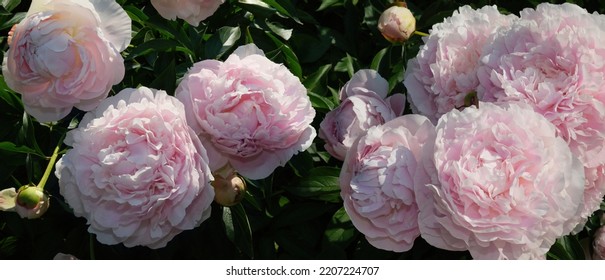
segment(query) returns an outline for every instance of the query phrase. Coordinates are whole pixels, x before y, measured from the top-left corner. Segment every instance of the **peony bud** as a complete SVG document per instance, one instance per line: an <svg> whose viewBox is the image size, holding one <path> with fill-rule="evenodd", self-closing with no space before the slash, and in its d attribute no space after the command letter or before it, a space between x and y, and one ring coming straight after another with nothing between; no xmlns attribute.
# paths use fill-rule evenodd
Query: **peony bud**
<svg viewBox="0 0 605 280"><path fill-rule="evenodd" d="M49 198L43 191L43 190L35 186L22 186L17 193L15 210L21 218L33 219L38 218L44 214L47 210L49 206Z"/></svg>
<svg viewBox="0 0 605 280"><path fill-rule="evenodd" d="M244 180L239 176L235 173L234 173L224 178L215 174L215 180L211 183L215 191L215 201L219 204L223 206L233 206L241 202L244 196L246 189L246 185Z"/></svg>
<svg viewBox="0 0 605 280"><path fill-rule="evenodd" d="M400 6L396 5L389 8L383 12L379 19L378 25L378 29L387 40L393 43L402 43L408 40L414 32L416 28L416 20L410 10L403 4Z"/></svg>

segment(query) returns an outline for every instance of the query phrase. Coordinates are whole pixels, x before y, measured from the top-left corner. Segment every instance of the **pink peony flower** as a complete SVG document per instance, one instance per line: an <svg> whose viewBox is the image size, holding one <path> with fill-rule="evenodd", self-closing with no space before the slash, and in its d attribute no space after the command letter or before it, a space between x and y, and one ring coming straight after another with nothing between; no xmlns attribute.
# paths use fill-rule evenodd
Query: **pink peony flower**
<svg viewBox="0 0 605 280"><path fill-rule="evenodd" d="M183 105L175 98L163 92L142 87L137 89L126 89L102 102L99 107L85 115L77 128L68 132L64 143L73 147L57 162L55 175L59 178L60 190L66 201L73 209L75 215L86 218L89 224L89 232L96 234L98 241L109 245L121 243L128 247L140 245L155 248L163 247L176 235L185 230L193 229L210 216L210 207L215 194L209 182L213 179L209 167L205 149L187 124Z"/></svg>
<svg viewBox="0 0 605 280"><path fill-rule="evenodd" d="M468 6L463 6L442 22L433 26L428 37L423 37L424 44L418 53L416 58L410 59L406 70L404 84L407 89L412 111L427 116L435 124L440 116L455 108L459 108L465 105L464 100L467 94L475 92L479 83L476 73L482 48L491 42L490 35L501 27L509 25L517 18L513 15L501 15L495 6L488 6L475 10Z"/></svg>
<svg viewBox="0 0 605 280"><path fill-rule="evenodd" d="M151 0L151 3L161 16L170 20L175 20L177 17L183 19L192 25L197 27L199 23L214 14L221 4L225 3L225 0Z"/></svg>
<svg viewBox="0 0 605 280"><path fill-rule="evenodd" d="M391 42L403 43L409 39L416 29L416 20L414 16L407 7L399 6L395 5L385 10L381 15L378 21L378 29L385 38L386 39Z"/></svg>
<svg viewBox="0 0 605 280"><path fill-rule="evenodd" d="M271 62L253 43L238 48L225 62L214 60L206 60L196 63L187 73L176 89L176 97L184 103L189 124L198 135L207 150L210 161L210 168L214 171L228 164L242 175L252 179L264 178L271 174L276 167L285 165L293 155L308 148L317 134L311 124L315 115L305 88L298 78L291 74L285 66Z"/></svg>
<svg viewBox="0 0 605 280"><path fill-rule="evenodd" d="M124 75L125 70L120 52L128 46L131 38L131 20L123 9L113 0L34 0L24 20L16 26L2 65L2 72L9 87L22 95L25 110L41 122L57 121L69 114L73 107L86 111L94 109L108 94L112 86L120 82Z"/></svg>
<svg viewBox="0 0 605 280"><path fill-rule="evenodd" d="M359 231L365 235L370 244L381 249L401 252L410 250L420 233L417 220L419 211L415 199L414 189L416 184L424 185L430 183L430 177L421 171L423 166L422 149L424 143L434 141L435 133L434 126L426 117L418 115L405 115L369 129L366 134L355 140L344 161L340 176L341 197L344 201L344 206L354 225Z"/></svg>
<svg viewBox="0 0 605 280"><path fill-rule="evenodd" d="M364 69L355 73L349 82L347 82L340 92L340 97L344 99L338 107L327 113L324 119L320 124L319 137L323 139L326 143L324 147L331 155L340 160L344 160L347 151L357 137L363 134L371 127L382 124L402 114L405 107L405 96L402 94L394 94L386 99L388 91L388 82L373 70Z"/></svg>
<svg viewBox="0 0 605 280"><path fill-rule="evenodd" d="M419 224L422 238L434 246L449 250L469 250L474 259L542 259L558 238L569 233L578 223L584 185L584 173L581 163L572 154L564 140L556 136L555 127L542 116L523 104L504 104L480 103L479 109L473 106L460 111L454 110L442 116L437 125L437 134L434 146L426 145L425 153L434 155L434 165L426 165L434 183L416 189L417 203L420 207Z"/></svg>
<svg viewBox="0 0 605 280"><path fill-rule="evenodd" d="M545 3L539 5L534 9L525 9L520 13L521 19L513 24L509 29L503 30L496 35L493 43L484 49L481 60L483 64L479 67L478 74L480 81L479 94L482 100L507 102L518 101L531 105L535 111L547 118L557 129L557 134L566 140L572 152L583 163L587 173L584 200L584 210L580 215L585 218L598 209L605 192L603 169L605 168L605 104L605 47L602 43L605 38L605 17L597 14L590 14L585 10L573 4L556 5Z"/></svg>

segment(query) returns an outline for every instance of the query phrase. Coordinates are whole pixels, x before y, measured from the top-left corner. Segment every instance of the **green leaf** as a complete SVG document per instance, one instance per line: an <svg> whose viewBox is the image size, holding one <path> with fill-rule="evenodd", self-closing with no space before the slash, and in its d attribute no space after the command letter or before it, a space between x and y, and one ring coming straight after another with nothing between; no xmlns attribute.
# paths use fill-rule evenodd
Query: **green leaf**
<svg viewBox="0 0 605 280"><path fill-rule="evenodd" d="M149 20L149 17L142 11L138 8L132 5L129 5L124 7L124 9L132 20L132 21L137 22L143 25Z"/></svg>
<svg viewBox="0 0 605 280"><path fill-rule="evenodd" d="M0 30L2 30L12 28L13 25L18 23L24 19L26 14L25 12L18 12L20 13L15 13L15 15L10 19L9 20L2 23L0 23Z"/></svg>
<svg viewBox="0 0 605 280"><path fill-rule="evenodd" d="M287 191L301 197L337 203L341 201L340 194L339 178L340 172L340 168L337 168L325 166L321 166L310 170L309 175L305 177L303 177L297 185L285 187Z"/></svg>
<svg viewBox="0 0 605 280"><path fill-rule="evenodd" d="M22 125L19 132L19 143L23 143L29 147L33 148L38 154L43 154L43 153L39 146L38 146L34 129L34 122L28 114L24 111L22 119Z"/></svg>
<svg viewBox="0 0 605 280"><path fill-rule="evenodd" d="M341 207L333 216L328 224L324 234L325 237L328 242L341 248L346 248L356 237L359 233L355 228L346 212L344 207Z"/></svg>
<svg viewBox="0 0 605 280"><path fill-rule="evenodd" d="M5 257L14 255L16 253L17 245L17 238L14 236L8 236L0 240L0 257Z"/></svg>
<svg viewBox="0 0 605 280"><path fill-rule="evenodd" d="M163 70L150 84L149 86L152 88L164 90L169 93L174 93L176 86L176 72L175 61L173 58L168 65Z"/></svg>
<svg viewBox="0 0 605 280"><path fill-rule="evenodd" d="M241 204L239 204L232 207L223 207L223 219L228 239L235 244L237 248L247 255L252 258L254 255L253 251L252 234L250 224L244 208Z"/></svg>
<svg viewBox="0 0 605 280"><path fill-rule="evenodd" d="M33 154L40 157L44 158L46 157L44 154L40 153L34 149L24 146L18 146L15 144L11 142L0 142L0 150L16 153L27 154Z"/></svg>
<svg viewBox="0 0 605 280"><path fill-rule="evenodd" d="M282 52L284 56L286 63L293 74L302 80L302 69L296 55L289 46L280 41L280 40L268 32L265 32L267 36L271 39L278 48L278 50Z"/></svg>
<svg viewBox="0 0 605 280"><path fill-rule="evenodd" d="M268 4L272 7L276 9L279 13L293 19L296 23L302 24L302 23L296 14L297 13L296 9L290 0L281 1L279 0L264 0L262 1Z"/></svg>
<svg viewBox="0 0 605 280"><path fill-rule="evenodd" d="M355 68L354 64L356 63L356 58L353 57L347 53L345 57L340 60L336 65L335 67L335 71L342 72L347 72L351 78L354 75L356 66Z"/></svg>
<svg viewBox="0 0 605 280"><path fill-rule="evenodd" d="M274 222L272 226L275 228L285 227L299 224L306 221L314 219L322 215L331 209L333 207L328 207L325 203L321 202L309 201L297 203L291 203L287 204L281 212L275 217Z"/></svg>
<svg viewBox="0 0 605 280"><path fill-rule="evenodd" d="M8 86L5 81L3 76L1 74L0 76L0 99L2 99L4 104L8 105L10 107L16 111L20 111L19 112L23 111L23 107L22 102L18 95L13 92Z"/></svg>
<svg viewBox="0 0 605 280"><path fill-rule="evenodd" d="M314 91L317 87L321 85L323 80L326 80L328 72L332 67L331 63L326 65L322 66L315 72L310 75L303 81L303 85L307 88L308 91Z"/></svg>
<svg viewBox="0 0 605 280"><path fill-rule="evenodd" d="M308 175L311 168L313 168L313 159L309 153L305 151L306 152L303 152L299 153L291 158L288 162L288 164L293 170L298 177L303 177Z"/></svg>
<svg viewBox="0 0 605 280"><path fill-rule="evenodd" d="M379 51L374 57L371 63L371 64L370 68L375 70L378 71L380 67L383 62L383 59L385 55L389 49L389 47L388 47Z"/></svg>
<svg viewBox="0 0 605 280"><path fill-rule="evenodd" d="M163 39L152 39L142 43L132 48L129 53L125 60L131 60L137 57L148 54L154 52L167 52L172 50L194 56L195 55L192 51L187 48L183 47L176 41L172 39Z"/></svg>
<svg viewBox="0 0 605 280"><path fill-rule="evenodd" d="M234 46L236 42L240 39L241 35L241 29L237 26L235 27L226 26L219 28L217 32L210 37L205 46L205 53L206 57L218 59L230 49Z"/></svg>
<svg viewBox="0 0 605 280"><path fill-rule="evenodd" d="M317 11L321 11L326 9L330 7L340 6L344 6L345 0L323 0L321 5L320 6L317 10Z"/></svg>
<svg viewBox="0 0 605 280"><path fill-rule="evenodd" d="M289 40L290 39L292 35L293 29L287 29L282 26L278 23L273 23L267 20L263 21L267 28L280 37L285 40Z"/></svg>
<svg viewBox="0 0 605 280"><path fill-rule="evenodd" d="M3 7L0 6L0 16L5 17L3 16L8 16L12 15L12 13L8 11Z"/></svg>
<svg viewBox="0 0 605 280"><path fill-rule="evenodd" d="M566 260L582 260L586 259L585 253L583 248L576 235L568 235L560 238L555 242L547 254L547 257L551 259Z"/></svg>
<svg viewBox="0 0 605 280"><path fill-rule="evenodd" d="M317 110L329 111L334 109L335 108L335 104L329 98L322 96L310 91L308 91L308 95L310 99L312 106Z"/></svg>
<svg viewBox="0 0 605 280"><path fill-rule="evenodd" d="M271 16L276 13L276 10L269 5L262 1L258 0L238 0L238 3L241 7L255 15L256 17L267 18Z"/></svg>
<svg viewBox="0 0 605 280"><path fill-rule="evenodd" d="M21 2L21 0L0 0L0 5L8 11L10 12L11 11L18 6Z"/></svg>

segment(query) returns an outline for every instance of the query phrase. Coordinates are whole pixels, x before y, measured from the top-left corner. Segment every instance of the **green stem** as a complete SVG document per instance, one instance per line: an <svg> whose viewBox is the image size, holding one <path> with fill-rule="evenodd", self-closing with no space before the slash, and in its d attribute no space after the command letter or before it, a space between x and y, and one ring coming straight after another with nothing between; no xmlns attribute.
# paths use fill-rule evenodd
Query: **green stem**
<svg viewBox="0 0 605 280"><path fill-rule="evenodd" d="M89 254L90 260L95 260L95 252L94 243L95 245L94 235L91 233L89 233Z"/></svg>
<svg viewBox="0 0 605 280"><path fill-rule="evenodd" d="M414 31L414 35L415 34L422 36L429 36L429 34L419 31L415 30L417 31Z"/></svg>
<svg viewBox="0 0 605 280"><path fill-rule="evenodd" d="M43 176L37 186L39 188L43 190L48 179L53 169L59 154L60 148L62 144L63 140L63 137L61 137L57 145L54 150Z"/></svg>

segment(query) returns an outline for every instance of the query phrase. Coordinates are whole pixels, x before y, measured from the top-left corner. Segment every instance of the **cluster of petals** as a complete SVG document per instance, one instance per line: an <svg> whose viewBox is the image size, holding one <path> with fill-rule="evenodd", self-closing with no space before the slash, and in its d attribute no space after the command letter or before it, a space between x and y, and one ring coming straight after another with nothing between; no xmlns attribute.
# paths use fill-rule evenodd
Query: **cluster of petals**
<svg viewBox="0 0 605 280"><path fill-rule="evenodd" d="M520 18L510 26L497 32L492 43L484 48L481 59L482 63L477 72L480 83L478 91L481 100L503 102L523 102L528 104L545 117L557 128L558 135L565 139L574 155L578 157L584 166L586 175L583 217L587 217L598 208L605 192L605 110L605 47L602 43L605 38L605 16L597 14L590 14L583 8L569 3L558 5L543 3L534 9L528 8L520 12Z"/></svg>
<svg viewBox="0 0 605 280"><path fill-rule="evenodd" d="M569 234L578 223L584 188L584 175L582 163L573 156L566 142L556 135L556 129L548 120L524 104L508 104L480 103L479 108L472 106L461 111L453 110L441 117L436 127L436 139L433 145L426 145L425 153L433 157L433 164L424 165L433 182L416 190L417 203L420 207L419 224L422 237L433 246L449 250L468 250L475 259L543 259L546 253L559 237Z"/></svg>
<svg viewBox="0 0 605 280"><path fill-rule="evenodd" d="M170 20L174 20L179 17L194 26L198 26L200 22L214 14L221 4L225 3L225 0L151 0L151 3L160 15L165 18Z"/></svg>
<svg viewBox="0 0 605 280"><path fill-rule="evenodd" d="M382 124L401 115L405 107L405 95L397 93L387 97L388 91L388 82L374 70L364 69L355 73L352 77L341 89L339 94L341 101L340 105L332 111L328 112L320 124L319 137L325 141L325 149L334 157L340 160L344 160L346 153L356 138L364 134L371 127Z"/></svg>
<svg viewBox="0 0 605 280"><path fill-rule="evenodd" d="M364 234L369 243L378 248L399 252L411 250L415 240L420 234L418 223L418 215L419 211L414 192L416 185L425 185L431 181L430 177L424 172L422 152L424 144L434 141L435 133L434 125L426 117L418 115L405 115L369 129L366 134L357 138L348 152L342 167L340 177L341 196L344 202L345 209L357 229Z"/></svg>
<svg viewBox="0 0 605 280"><path fill-rule="evenodd" d="M275 63L268 59L261 50L251 43L237 48L224 62L216 60L204 60L194 64L177 87L175 96L185 104L188 123L198 135L208 152L210 167L214 171L225 166L230 166L243 176L253 179L267 178L278 166L284 166L292 156L309 148L317 133L311 124L316 113L311 105L306 89L299 80L283 65Z"/></svg>
<svg viewBox="0 0 605 280"><path fill-rule="evenodd" d="M116 95L106 99L94 110L85 115L77 128L68 132L64 143L72 147L57 163L55 175L59 178L60 192L77 216L87 218L90 232L102 243L111 245L121 243L128 247L143 246L160 249L182 231L192 229L210 216L214 192L210 184L213 178L209 169L206 151L195 134L187 124L183 104L165 92L142 87L137 89L125 89Z"/></svg>
<svg viewBox="0 0 605 280"><path fill-rule="evenodd" d="M112 86L120 82L125 74L123 59L119 53L129 45L131 38L131 21L127 14L114 0L34 0L24 19L13 30L8 50L5 54L2 69L3 76L8 86L22 95L25 110L41 122L57 121L69 114L73 107L86 111L92 110L107 96Z"/></svg>
<svg viewBox="0 0 605 280"><path fill-rule="evenodd" d="M408 98L413 112L424 115L436 123L440 116L455 108L459 108L465 105L464 99L468 93L475 92L479 83L476 73L482 48L491 42L490 35L496 32L501 27L510 25L517 17L513 15L504 15L499 12L496 6L488 6L475 10L468 6L462 6L443 22L433 25L428 37L423 37L424 44L419 51L416 57L409 60L406 70L404 84L407 88Z"/></svg>

